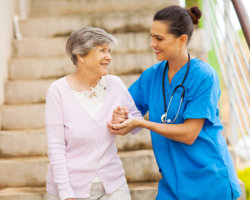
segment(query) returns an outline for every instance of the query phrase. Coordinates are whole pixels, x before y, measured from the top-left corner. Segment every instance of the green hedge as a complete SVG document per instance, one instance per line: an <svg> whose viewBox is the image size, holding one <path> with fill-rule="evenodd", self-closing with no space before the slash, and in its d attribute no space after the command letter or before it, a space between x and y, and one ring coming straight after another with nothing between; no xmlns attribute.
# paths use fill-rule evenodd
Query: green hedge
<svg viewBox="0 0 250 200"><path fill-rule="evenodd" d="M238 177L243 181L245 185L246 193L247 200L250 200L250 168L246 168L245 170L241 170L243 171L238 170Z"/></svg>

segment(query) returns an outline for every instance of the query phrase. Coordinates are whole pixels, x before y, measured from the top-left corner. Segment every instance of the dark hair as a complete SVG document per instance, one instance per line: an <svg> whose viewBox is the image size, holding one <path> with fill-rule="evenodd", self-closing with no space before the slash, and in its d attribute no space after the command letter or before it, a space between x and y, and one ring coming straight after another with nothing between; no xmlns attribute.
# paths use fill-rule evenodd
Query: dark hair
<svg viewBox="0 0 250 200"><path fill-rule="evenodd" d="M199 8L195 6L188 9L183 8L179 6L169 6L158 11L155 15L153 19L155 21L161 21L165 23L168 27L169 28L168 32L178 37L184 34L188 35L188 41L189 41L192 35L193 31L193 24L198 24L199 20L200 19L202 14Z"/></svg>

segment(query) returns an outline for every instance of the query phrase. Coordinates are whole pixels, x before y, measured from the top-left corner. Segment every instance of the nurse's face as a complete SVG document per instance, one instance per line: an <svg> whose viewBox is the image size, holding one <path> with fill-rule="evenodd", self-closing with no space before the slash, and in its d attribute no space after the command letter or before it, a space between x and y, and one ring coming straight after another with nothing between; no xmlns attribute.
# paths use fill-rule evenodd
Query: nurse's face
<svg viewBox="0 0 250 200"><path fill-rule="evenodd" d="M160 21L153 21L150 29L150 33L152 37L152 40L150 45L154 50L156 57L159 60L170 60L176 58L177 58L180 53L180 43L179 38L172 34L168 33L168 26L164 23Z"/></svg>

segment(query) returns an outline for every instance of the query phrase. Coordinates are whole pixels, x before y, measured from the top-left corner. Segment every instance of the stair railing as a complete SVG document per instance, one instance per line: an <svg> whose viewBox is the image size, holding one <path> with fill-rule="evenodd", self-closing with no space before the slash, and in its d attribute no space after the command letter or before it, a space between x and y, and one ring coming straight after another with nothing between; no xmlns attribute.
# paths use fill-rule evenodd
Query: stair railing
<svg viewBox="0 0 250 200"><path fill-rule="evenodd" d="M13 20L14 28L15 38L18 40L22 40L22 35L20 30L19 21L20 19L23 20L27 18L30 2L30 0L20 0L18 1L19 9L19 15L17 14L13 16Z"/></svg>
<svg viewBox="0 0 250 200"><path fill-rule="evenodd" d="M203 0L203 7L205 8L204 15L204 25L207 35L206 35L215 51L223 80L228 92L229 106L230 130L229 143L234 145L237 144L239 137L243 138L244 145L249 159L250 161L250 154L248 145L245 138L250 137L249 123L250 125L250 110L249 108L250 92L249 84L250 74L249 62L246 55L250 51L244 49L238 35L231 17L234 11L232 6L235 6L237 14L241 13L242 16L237 18L244 18L244 22L241 22L241 26L248 26L243 28L246 41L249 49L249 24L249 19L244 10L244 8L240 3L241 0L234 1L226 0L222 1L208 0Z"/></svg>

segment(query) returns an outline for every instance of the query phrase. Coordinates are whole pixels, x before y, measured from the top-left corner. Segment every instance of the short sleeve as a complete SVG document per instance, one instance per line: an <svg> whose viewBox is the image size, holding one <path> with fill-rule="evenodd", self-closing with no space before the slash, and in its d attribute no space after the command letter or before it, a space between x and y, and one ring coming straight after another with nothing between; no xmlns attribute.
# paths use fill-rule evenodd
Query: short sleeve
<svg viewBox="0 0 250 200"><path fill-rule="evenodd" d="M215 71L210 72L204 75L204 79L203 77L197 84L197 88L193 91L190 87L191 94L191 98L187 101L185 110L184 111L183 116L184 120L189 119L187 118L199 119L204 118L210 122L210 123L214 124L216 120L218 112L218 102L220 94L220 91L218 78L215 72Z"/></svg>
<svg viewBox="0 0 250 200"><path fill-rule="evenodd" d="M142 115L145 115L148 110L148 100L149 82L146 80L145 73L144 73L130 86L129 91L135 103L137 108L141 111Z"/></svg>

